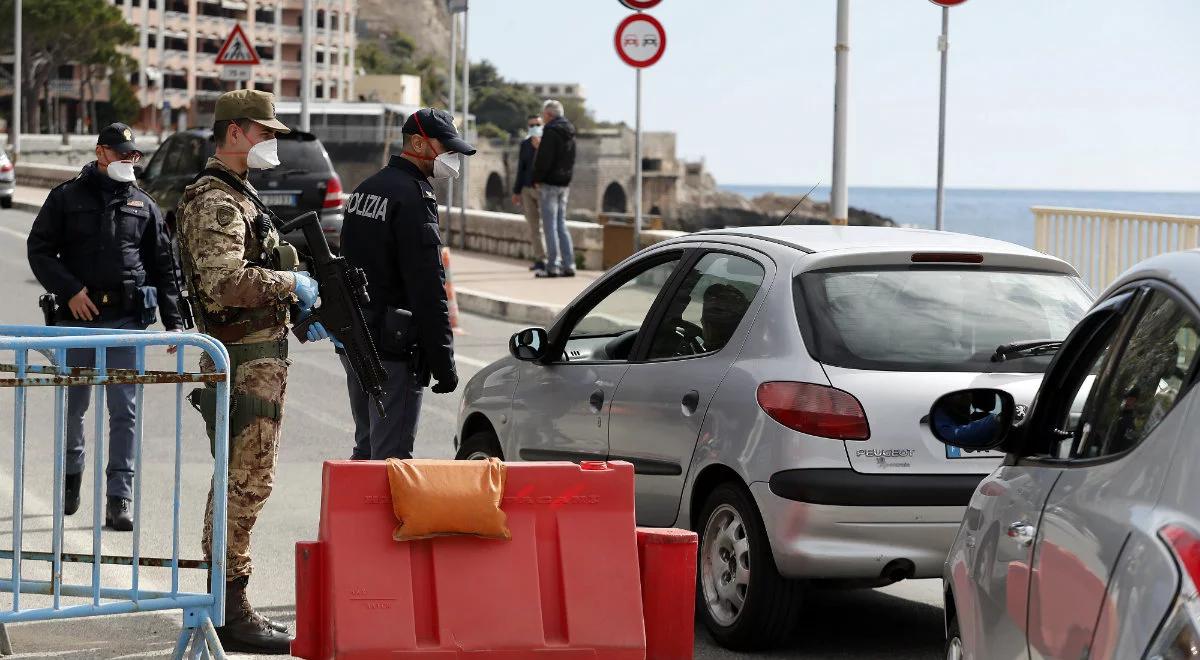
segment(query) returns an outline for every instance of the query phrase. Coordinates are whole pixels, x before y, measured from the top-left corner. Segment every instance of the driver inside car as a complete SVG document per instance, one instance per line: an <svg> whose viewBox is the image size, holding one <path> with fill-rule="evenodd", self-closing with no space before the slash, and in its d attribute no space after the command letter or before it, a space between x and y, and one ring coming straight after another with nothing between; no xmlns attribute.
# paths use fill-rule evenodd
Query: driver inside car
<svg viewBox="0 0 1200 660"><path fill-rule="evenodd" d="M732 285L718 283L710 286L704 292L701 318L702 340L706 352L719 350L731 339L750 303L741 291Z"/></svg>

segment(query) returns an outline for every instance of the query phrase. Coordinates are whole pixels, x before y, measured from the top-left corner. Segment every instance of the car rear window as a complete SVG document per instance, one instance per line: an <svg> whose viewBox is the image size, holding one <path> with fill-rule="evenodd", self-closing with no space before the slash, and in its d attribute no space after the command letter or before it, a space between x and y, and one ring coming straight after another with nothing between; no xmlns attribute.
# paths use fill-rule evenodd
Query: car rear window
<svg viewBox="0 0 1200 660"><path fill-rule="evenodd" d="M303 136L299 138L289 138L281 137L278 141L278 150L282 168L295 169L303 169L316 172L328 170L328 160L324 149L319 141L315 139L305 139Z"/></svg>
<svg viewBox="0 0 1200 660"><path fill-rule="evenodd" d="M895 268L843 269L805 273L796 278L797 312L811 354L822 363L845 368L896 371L1044 372L1053 355L1020 357L995 364L990 358L1000 345L1024 340L1063 339L1091 305L1091 295L1077 278L1054 273L1002 270L899 267Z"/></svg>

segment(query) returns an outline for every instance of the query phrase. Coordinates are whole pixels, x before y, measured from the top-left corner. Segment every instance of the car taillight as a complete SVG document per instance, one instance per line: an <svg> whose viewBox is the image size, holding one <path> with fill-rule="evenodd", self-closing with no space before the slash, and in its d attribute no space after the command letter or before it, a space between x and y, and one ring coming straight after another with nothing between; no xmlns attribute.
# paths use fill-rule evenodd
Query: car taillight
<svg viewBox="0 0 1200 660"><path fill-rule="evenodd" d="M774 420L791 429L815 436L844 440L867 440L871 436L867 419L860 402L852 395L836 388L809 383L791 382L768 382L760 385L757 391L757 400L761 408Z"/></svg>
<svg viewBox="0 0 1200 660"><path fill-rule="evenodd" d="M343 200L343 189L340 180L337 176L333 176L327 181L325 198L323 204L323 208L336 208L342 206Z"/></svg>
<svg viewBox="0 0 1200 660"><path fill-rule="evenodd" d="M1200 583L1200 537L1187 528L1177 525L1168 525L1159 530L1159 536L1173 552L1180 574L1180 587L1175 604L1147 653L1145 657L1152 660L1170 660L1200 657L1200 605L1197 587Z"/></svg>

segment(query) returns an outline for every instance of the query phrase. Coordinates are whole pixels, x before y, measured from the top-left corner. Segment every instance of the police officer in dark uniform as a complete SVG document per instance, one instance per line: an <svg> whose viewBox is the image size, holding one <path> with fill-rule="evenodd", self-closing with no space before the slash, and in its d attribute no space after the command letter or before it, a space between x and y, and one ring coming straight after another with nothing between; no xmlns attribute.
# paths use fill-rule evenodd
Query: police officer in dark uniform
<svg viewBox="0 0 1200 660"><path fill-rule="evenodd" d="M409 116L402 129L404 150L379 172L363 182L348 198L341 239L342 253L349 262L366 271L371 306L366 312L369 321L378 331L378 348L389 376L382 401L386 415L380 415L355 380L344 357L352 412L356 427L353 459L411 458L423 389L435 378L434 393L453 393L458 383L453 352L453 338L447 302L436 198L429 179L458 178L463 158L477 151L458 135L449 112L425 108Z"/></svg>
<svg viewBox="0 0 1200 660"><path fill-rule="evenodd" d="M170 236L157 203L136 185L134 168L142 155L128 126L117 122L101 130L95 151L96 160L84 166L79 175L51 190L37 216L27 241L28 260L35 276L53 297L47 321L61 325L142 330L155 322L156 308L160 308L164 325L168 331L184 330L179 308L175 260ZM134 385L108 385L107 402L110 423L106 524L118 531L132 531L131 497L134 474ZM83 422L90 400L90 386L75 386L68 389L65 479L65 514L70 515L78 510L82 475L85 465ZM135 369L134 348L107 349L107 369ZM69 366L93 367L94 350L74 349L67 352Z"/></svg>

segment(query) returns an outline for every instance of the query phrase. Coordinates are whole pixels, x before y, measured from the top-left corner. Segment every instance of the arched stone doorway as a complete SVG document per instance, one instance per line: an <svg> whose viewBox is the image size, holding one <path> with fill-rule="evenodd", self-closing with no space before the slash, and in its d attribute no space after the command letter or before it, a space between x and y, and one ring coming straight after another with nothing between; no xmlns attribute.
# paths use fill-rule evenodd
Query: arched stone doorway
<svg viewBox="0 0 1200 660"><path fill-rule="evenodd" d="M504 209L506 200L505 188L503 180L499 173L493 171L488 177L485 189L485 209L489 211L501 211Z"/></svg>
<svg viewBox="0 0 1200 660"><path fill-rule="evenodd" d="M613 213L627 213L627 199L625 190L620 184L613 182L608 185L603 195L602 204L602 212Z"/></svg>

